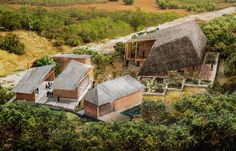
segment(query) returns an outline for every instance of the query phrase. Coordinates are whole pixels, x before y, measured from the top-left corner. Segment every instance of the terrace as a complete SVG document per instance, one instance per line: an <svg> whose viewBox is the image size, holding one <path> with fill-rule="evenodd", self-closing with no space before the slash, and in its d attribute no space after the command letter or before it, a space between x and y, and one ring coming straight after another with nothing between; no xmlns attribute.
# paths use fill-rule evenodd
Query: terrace
<svg viewBox="0 0 236 151"><path fill-rule="evenodd" d="M197 77L184 75L179 74L175 73L175 76L167 77L163 78L163 77L154 76L144 77L139 77L139 81L145 85L146 87L144 90L144 95L148 96L152 95L163 96L167 94L167 91L181 91L186 87L191 87L206 88L211 85L214 81L216 76L218 65L219 53L213 52L207 52L205 56L204 61L201 67L201 70Z"/></svg>
<svg viewBox="0 0 236 151"><path fill-rule="evenodd" d="M53 91L52 86L48 89L46 89L46 85L49 82L53 83L53 81L45 81L40 85L38 89L39 89L38 93L36 94L36 98L35 102L36 104L40 104L47 105L51 107L59 108L67 110L74 111L76 107L80 102L85 95L91 87L92 86L92 82L89 83L81 94L79 98L77 99L60 98L58 101L58 97L53 97L52 94ZM46 94L48 93L49 95Z"/></svg>

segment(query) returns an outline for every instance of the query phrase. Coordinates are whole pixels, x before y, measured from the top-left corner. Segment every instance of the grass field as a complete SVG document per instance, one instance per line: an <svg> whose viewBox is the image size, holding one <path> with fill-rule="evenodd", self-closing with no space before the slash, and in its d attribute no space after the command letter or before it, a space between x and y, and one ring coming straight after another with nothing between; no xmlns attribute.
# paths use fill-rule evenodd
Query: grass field
<svg viewBox="0 0 236 151"><path fill-rule="evenodd" d="M62 46L64 47L59 48L53 47L52 43L45 38L39 37L36 33L32 32L22 31L13 31L12 33L16 34L20 37L21 42L25 44L25 48L26 54L20 56L6 52L7 51L0 50L0 76L4 76L21 70L25 70L28 66L30 64L36 59L37 59L45 55L50 55L55 54L61 52L68 52L72 50L68 47ZM0 35L4 35L6 33L4 32L0 32Z"/></svg>

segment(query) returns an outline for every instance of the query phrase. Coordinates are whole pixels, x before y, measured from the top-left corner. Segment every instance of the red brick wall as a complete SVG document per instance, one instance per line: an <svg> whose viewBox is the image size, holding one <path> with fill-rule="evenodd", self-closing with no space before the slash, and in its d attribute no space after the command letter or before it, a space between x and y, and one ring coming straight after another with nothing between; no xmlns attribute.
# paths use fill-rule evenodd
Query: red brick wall
<svg viewBox="0 0 236 151"><path fill-rule="evenodd" d="M108 103L106 104L105 104L99 107L99 116L102 116L107 114L113 112L113 107L112 103Z"/></svg>
<svg viewBox="0 0 236 151"><path fill-rule="evenodd" d="M35 96L34 92L31 94L17 93L16 94L16 99L19 100L33 101L35 101Z"/></svg>
<svg viewBox="0 0 236 151"><path fill-rule="evenodd" d="M116 111L118 111L126 109L135 105L139 103L143 100L143 92L141 91L137 91L139 92L134 92L136 93L131 94L128 96L118 99L113 102L115 112Z"/></svg>
<svg viewBox="0 0 236 151"><path fill-rule="evenodd" d="M77 99L79 98L79 92L76 90L67 90L53 89L53 96L62 98Z"/></svg>
<svg viewBox="0 0 236 151"><path fill-rule="evenodd" d="M90 103L86 101L84 101L84 111L86 116L97 119L99 117L98 110L97 106Z"/></svg>

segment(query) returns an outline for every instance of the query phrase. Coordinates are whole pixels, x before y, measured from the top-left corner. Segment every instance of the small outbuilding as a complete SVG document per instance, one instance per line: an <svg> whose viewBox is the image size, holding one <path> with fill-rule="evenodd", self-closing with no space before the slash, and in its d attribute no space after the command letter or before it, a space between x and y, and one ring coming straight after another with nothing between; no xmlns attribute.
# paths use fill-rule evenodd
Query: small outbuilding
<svg viewBox="0 0 236 151"><path fill-rule="evenodd" d="M143 90L145 86L135 79L129 76L123 76L97 85L96 87L89 92L88 92L84 98L84 107L85 115L89 117L97 119L98 118L109 113L114 112L118 112L127 109L140 103L143 99Z"/></svg>
<svg viewBox="0 0 236 151"><path fill-rule="evenodd" d="M90 55L85 55L69 54L57 54L53 56L54 61L58 64L59 69L59 73L61 73L64 69L69 63L69 62L73 60L84 64L91 65L91 62Z"/></svg>
<svg viewBox="0 0 236 151"><path fill-rule="evenodd" d="M92 86L93 80L93 67L89 65L88 65L72 60L66 67L62 72L55 80L53 84L53 95L54 97L58 97L58 101L61 98L77 99L81 97L81 95L85 95L83 92L90 86Z"/></svg>
<svg viewBox="0 0 236 151"><path fill-rule="evenodd" d="M16 99L19 100L33 101L33 103L36 99L36 91L44 81L53 81L55 77L54 74L53 65L46 65L48 66L37 67L29 69L29 70L18 83L13 89L13 90L11 91L16 93Z"/></svg>

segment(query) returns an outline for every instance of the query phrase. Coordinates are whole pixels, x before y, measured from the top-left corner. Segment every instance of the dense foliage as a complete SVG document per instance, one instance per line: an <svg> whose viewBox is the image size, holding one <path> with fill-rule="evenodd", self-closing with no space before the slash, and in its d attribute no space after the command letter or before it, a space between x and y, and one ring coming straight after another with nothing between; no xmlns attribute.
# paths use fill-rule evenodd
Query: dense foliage
<svg viewBox="0 0 236 151"><path fill-rule="evenodd" d="M118 11L112 12L102 11L91 9L86 11L74 10L70 9L62 10L52 10L50 11L42 8L38 8L32 9L27 7L23 7L19 10L14 10L0 7L0 26L4 27L7 30L23 29L27 30L34 31L47 38L54 39L56 45L60 45L65 44L72 46L76 46L82 43L92 42L100 40L106 38L112 38L117 36L126 35L136 30L140 30L146 26L154 25L168 21L181 17L174 12L156 13L146 13L142 12L138 9L135 11Z"/></svg>
<svg viewBox="0 0 236 151"><path fill-rule="evenodd" d="M6 103L6 104L0 107L0 149L27 150L61 150L66 148L71 141L76 135L75 130L75 119L71 119L67 117L67 115L63 112L50 110L49 108L45 107L37 107L31 106L27 104Z"/></svg>
<svg viewBox="0 0 236 151"><path fill-rule="evenodd" d="M37 60L33 63L33 67L38 67L48 65L53 65L54 67L54 72L57 76L58 72L58 64L54 61L52 57L48 56L43 56L43 57Z"/></svg>
<svg viewBox="0 0 236 151"><path fill-rule="evenodd" d="M79 131L75 132L75 123L76 119L69 118L62 112L50 110L45 107L36 107L23 104L17 104L13 103L4 105L0 110L0 136L0 148L30 150L36 149L57 150L128 150L132 151L139 150L164 150L168 151L177 150L236 150L236 95L226 95L214 96L207 94L203 94L185 98L169 107L159 102L153 102L145 101L142 106L142 114L145 122L141 121L135 121L116 123L86 122L82 125L78 123Z"/></svg>
<svg viewBox="0 0 236 151"><path fill-rule="evenodd" d="M14 95L11 91L10 93L10 90L1 86L0 87L0 105L4 104L10 100L14 97Z"/></svg>
<svg viewBox="0 0 236 151"><path fill-rule="evenodd" d="M210 11L214 10L215 7L211 0L197 0L199 1L193 0L157 0L157 4L159 5L161 9L186 9L192 11L202 12L206 11Z"/></svg>
<svg viewBox="0 0 236 151"><path fill-rule="evenodd" d="M209 51L213 51L220 52L221 58L222 58L222 62L224 62L224 73L226 77L226 79L221 81L216 81L214 87L217 91L224 92L231 92L235 91L236 86L236 82L235 78L236 74L235 67L236 69L236 37L235 33L236 29L236 19L235 14L231 14L233 15L226 15L206 23L201 24L202 28L208 39L208 49Z"/></svg>
<svg viewBox="0 0 236 151"><path fill-rule="evenodd" d="M20 42L20 40L18 36L14 34L9 33L7 34L3 37L0 36L0 49L8 51L9 53L13 53L19 55L21 55L25 53L25 49L24 51L25 47L24 44Z"/></svg>

